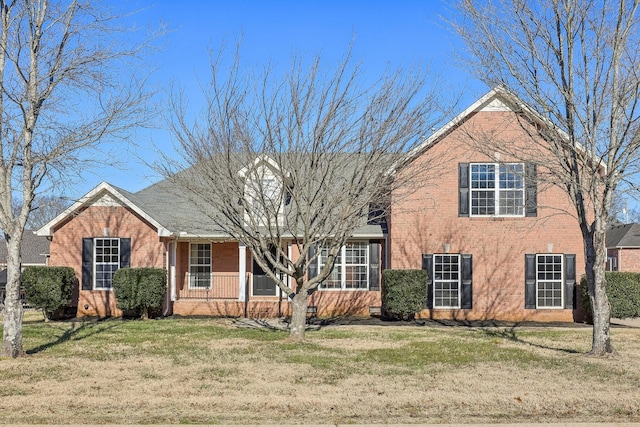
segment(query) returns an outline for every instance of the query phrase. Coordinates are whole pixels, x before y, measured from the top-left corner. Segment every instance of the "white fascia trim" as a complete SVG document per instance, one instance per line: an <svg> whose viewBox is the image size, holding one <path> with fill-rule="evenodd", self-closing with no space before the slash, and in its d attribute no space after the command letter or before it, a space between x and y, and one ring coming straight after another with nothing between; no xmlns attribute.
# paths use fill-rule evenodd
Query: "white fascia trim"
<svg viewBox="0 0 640 427"><path fill-rule="evenodd" d="M247 173L251 170L263 163L267 164L276 171L280 171L280 168L278 164L266 154L264 154L256 157L250 166L249 164L237 172L240 177L245 178Z"/></svg>
<svg viewBox="0 0 640 427"><path fill-rule="evenodd" d="M90 206L98 195L104 191L109 193L123 203L124 205L132 210L155 227L160 237L167 237L172 236L171 232L159 223L109 184L105 182L102 182L72 205L41 228L34 233L39 236L53 236L53 230L56 225L67 218L74 212L85 206Z"/></svg>

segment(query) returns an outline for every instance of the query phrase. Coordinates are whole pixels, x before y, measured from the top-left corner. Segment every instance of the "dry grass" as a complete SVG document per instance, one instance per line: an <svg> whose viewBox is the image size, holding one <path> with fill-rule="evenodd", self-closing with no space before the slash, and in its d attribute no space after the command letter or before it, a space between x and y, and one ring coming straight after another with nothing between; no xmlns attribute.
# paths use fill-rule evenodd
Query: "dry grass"
<svg viewBox="0 0 640 427"><path fill-rule="evenodd" d="M640 422L640 329L614 328L613 335L619 354L607 359L586 358L591 332L589 328L549 328L481 329L454 327L337 326L310 332L306 344L289 343L284 332L238 328L228 319L169 319L143 322L118 320L92 323L43 323L32 314L25 324L25 349L31 355L16 360L0 359L0 423L115 423L297 424L373 423L564 422Z"/></svg>

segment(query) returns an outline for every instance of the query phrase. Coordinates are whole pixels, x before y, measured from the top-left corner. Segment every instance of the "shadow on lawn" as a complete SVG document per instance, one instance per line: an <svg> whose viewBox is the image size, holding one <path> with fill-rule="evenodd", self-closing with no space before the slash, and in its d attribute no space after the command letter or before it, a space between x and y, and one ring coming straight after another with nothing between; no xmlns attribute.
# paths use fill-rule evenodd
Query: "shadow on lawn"
<svg viewBox="0 0 640 427"><path fill-rule="evenodd" d="M40 345L25 352L30 355L36 354L71 340L82 340L97 334L105 332L114 328L118 325L117 321L107 325L103 325L110 320L108 319L98 319L94 320L84 321L79 322L70 320L71 328L66 330L53 341Z"/></svg>
<svg viewBox="0 0 640 427"><path fill-rule="evenodd" d="M579 354L583 352L572 349L539 344L519 337L516 330L518 326L517 324L509 328L494 328L496 329L480 328L487 336L491 337L500 338L538 348L562 352L572 354Z"/></svg>

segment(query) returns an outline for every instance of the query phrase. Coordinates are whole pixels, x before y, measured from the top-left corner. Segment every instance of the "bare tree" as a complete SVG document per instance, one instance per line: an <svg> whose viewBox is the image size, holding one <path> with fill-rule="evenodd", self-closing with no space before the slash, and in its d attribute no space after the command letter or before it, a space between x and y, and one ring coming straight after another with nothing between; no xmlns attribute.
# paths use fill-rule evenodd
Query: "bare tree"
<svg viewBox="0 0 640 427"><path fill-rule="evenodd" d="M637 9L639 2L623 0L595 2L588 0L496 0L479 3L468 0L455 3L462 16L454 25L471 54L469 64L480 78L492 86L505 85L529 105L520 110L523 125L532 130L532 148L515 154L548 166L547 181L563 188L573 203L584 243L586 277L594 316L592 354L603 355L614 351L610 335L610 305L606 294L604 273L606 260L605 233L614 193L622 179L631 179L638 171L638 151L640 144L638 129L638 106L640 99L640 56L637 48L639 40ZM541 139L545 144L534 144Z"/></svg>
<svg viewBox="0 0 640 427"><path fill-rule="evenodd" d="M61 212L71 204L65 199L51 195L42 194L35 197L31 204L32 208L24 229L35 230L46 224L54 218ZM13 201L14 216L18 217L23 204L21 199L14 198Z"/></svg>
<svg viewBox="0 0 640 427"><path fill-rule="evenodd" d="M182 162L178 164L167 159L168 167L162 173L178 182L220 230L247 246L255 260L291 300L292 312L289 336L296 341L304 338L308 298L331 273L338 253L357 228L382 218L387 214L385 202L393 188L408 184L389 179L394 162L420 141L424 131L434 124L440 110L435 92L426 87L426 73L420 71L388 73L376 82L364 82L360 67L352 64L349 55L329 72L317 57L308 63L299 57L293 59L291 69L279 77L270 68L257 72L241 66L237 50L233 63L225 68L222 53L212 58L210 85L203 90L208 104L200 120L188 121L186 107L178 96L174 98L171 110L173 132L179 144ZM325 262L315 275L310 273L320 254ZM289 254L284 244L289 240L295 249ZM186 172L174 173L186 165L190 167Z"/></svg>
<svg viewBox="0 0 640 427"><path fill-rule="evenodd" d="M137 58L141 46L137 44L129 48L125 42L115 37L121 30L116 25L116 17L107 9L88 1L0 0L0 225L7 243L7 275L2 354L13 358L23 354L22 337L22 307L19 297L21 263L20 248L23 234L32 210L34 199L42 186L50 187L73 179L85 165L110 161L99 149L97 143L109 137L124 137L126 130L144 120L148 113L142 108L147 96L142 90L142 79L135 75L140 71L130 66L129 60Z"/></svg>

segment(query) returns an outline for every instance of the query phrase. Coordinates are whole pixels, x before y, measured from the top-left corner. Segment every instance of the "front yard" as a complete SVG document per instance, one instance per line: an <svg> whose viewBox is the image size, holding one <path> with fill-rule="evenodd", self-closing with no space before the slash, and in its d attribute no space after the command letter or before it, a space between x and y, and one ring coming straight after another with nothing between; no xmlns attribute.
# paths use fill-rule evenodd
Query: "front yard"
<svg viewBox="0 0 640 427"><path fill-rule="evenodd" d="M232 319L168 319L147 321L53 322L45 324L33 311L25 318L24 343L28 356L17 360L0 359L0 423L12 424L31 423L69 424L102 423L298 424L371 423L475 423L640 421L640 329L616 327L612 333L618 356L597 360L583 355L590 347L591 331L590 327L549 327L479 328L435 326L331 326L308 332L306 344L288 343L286 332L236 327Z"/></svg>

